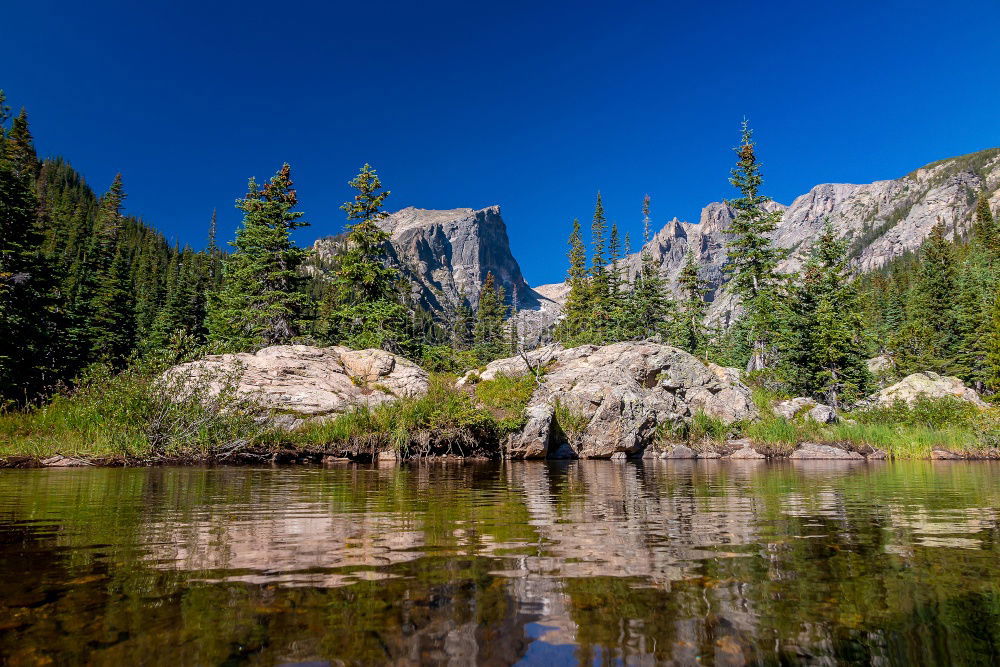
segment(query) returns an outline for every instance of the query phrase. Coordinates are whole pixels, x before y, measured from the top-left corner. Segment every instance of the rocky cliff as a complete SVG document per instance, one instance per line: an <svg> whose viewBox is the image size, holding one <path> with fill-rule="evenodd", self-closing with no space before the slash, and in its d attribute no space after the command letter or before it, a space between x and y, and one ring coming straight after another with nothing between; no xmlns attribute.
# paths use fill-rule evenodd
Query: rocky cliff
<svg viewBox="0 0 1000 667"><path fill-rule="evenodd" d="M795 199L789 206L771 202L772 209L783 210L782 220L772 235L775 244L791 252L778 269L789 273L801 267L827 218L841 237L848 238L852 267L859 273L877 269L905 253L918 249L935 224L942 221L951 236L967 233L979 192L986 191L995 210L1000 204L1000 147L929 164L901 178L865 184L820 184ZM733 312L734 300L719 289L724 283L723 269L726 259L726 231L734 215L728 204L716 202L704 207L698 224L672 220L644 247L656 261L674 289L688 249L692 249L701 266L700 275L710 286L709 298L713 301L711 316L725 322ZM641 265L641 251L624 259L623 264L631 277ZM553 294L560 294L557 289L550 287Z"/></svg>
<svg viewBox="0 0 1000 667"><path fill-rule="evenodd" d="M480 287L489 272L505 290L508 304L533 314L529 319L540 327L555 320L559 312L558 303L528 286L511 252L507 230L498 205L478 210L463 208L444 210L430 210L408 207L392 214L382 220L379 225L390 234L389 260L411 281L413 299L436 316L446 319L464 299L473 308L477 307ZM336 253L338 238L332 237L316 241L313 248L321 258Z"/></svg>
<svg viewBox="0 0 1000 667"><path fill-rule="evenodd" d="M827 218L841 236L849 239L852 266L859 272L874 270L909 251L917 250L937 222L945 223L950 236L967 232L979 192L987 191L994 209L1000 207L1000 148L996 148L929 164L899 179L863 184L819 184L787 206L772 201L771 208L783 211L782 221L772 235L777 245L791 252L779 269L792 272L801 266ZM530 288L511 252L506 228L498 205L478 210L464 208L439 211L407 208L388 216L381 224L390 234L390 258L412 282L414 298L435 314L444 319L464 297L475 307L483 278L491 271L507 292L509 304L516 298L522 335L528 345L544 338L544 331L557 320L568 289L561 283ZM709 316L726 324L737 305L723 290L726 256L726 230L734 217L728 204L717 202L705 206L697 223L671 220L644 246L674 289L687 252L691 248L699 262L701 278L710 285L709 299L714 303ZM641 250L625 258L621 264L628 275L633 277L641 265ZM314 245L320 256L334 252L336 240L323 238Z"/></svg>

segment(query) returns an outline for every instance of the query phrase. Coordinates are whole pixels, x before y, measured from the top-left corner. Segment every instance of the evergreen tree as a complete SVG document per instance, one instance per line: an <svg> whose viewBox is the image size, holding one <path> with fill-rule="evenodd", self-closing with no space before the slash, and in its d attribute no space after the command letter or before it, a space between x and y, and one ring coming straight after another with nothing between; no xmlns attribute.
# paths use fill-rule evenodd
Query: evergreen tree
<svg viewBox="0 0 1000 667"><path fill-rule="evenodd" d="M596 200L591 229L591 238L592 250L589 292L590 318L589 327L595 342L604 343L609 326L610 316L609 310L610 278L607 268L608 261L606 240L607 224L601 195L599 191Z"/></svg>
<svg viewBox="0 0 1000 667"><path fill-rule="evenodd" d="M910 325L904 327L906 334L912 336L914 326L918 327L922 349L911 359L922 364L921 368L909 367L908 371L931 370L946 373L954 371L957 349L955 314L953 304L957 296L957 280L956 264L952 245L947 239L944 224L938 223L933 229L922 247L919 273L912 294L912 312L909 317Z"/></svg>
<svg viewBox="0 0 1000 667"><path fill-rule="evenodd" d="M621 263L622 255L622 245L617 224L612 223L608 246L610 263L607 279L608 289L606 308L608 315L607 330L603 338L605 342L616 342L629 338L627 310L625 300L626 281L622 277Z"/></svg>
<svg viewBox="0 0 1000 667"><path fill-rule="evenodd" d="M285 164L262 189L251 177L246 197L237 201L237 207L244 214L241 228L237 232L235 241L230 243L235 250L224 262L222 288L211 302L209 316L209 333L211 341L223 349L247 350L288 342L299 333L301 315L306 305L306 296L301 289L303 280L298 270L307 252L296 247L290 235L293 230L308 225L300 219L303 214L293 210L298 202L291 178L289 165Z"/></svg>
<svg viewBox="0 0 1000 667"><path fill-rule="evenodd" d="M698 276L698 265L690 248L686 254L685 261L679 277L679 285L683 296L681 325L679 335L681 347L692 354L697 354L699 350L703 350L706 340L705 328L703 323L706 312L706 304L704 300L706 285Z"/></svg>
<svg viewBox="0 0 1000 667"><path fill-rule="evenodd" d="M976 240L983 245L994 258L1000 256L1000 231L990 208L987 193L983 192L979 194L974 214L973 234Z"/></svg>
<svg viewBox="0 0 1000 667"><path fill-rule="evenodd" d="M781 211L768 212L764 207L769 198L759 194L762 178L748 121L743 121L741 144L735 151L738 157L737 165L732 171L730 183L740 191L741 196L728 202L734 211L735 216L729 229L729 256L726 269L730 276L729 289L741 298L751 350L751 356L746 370L760 370L775 364L777 333L781 325L778 313L780 281L776 272L777 263L784 257L784 252L773 246L768 234L774 230L781 218Z"/></svg>
<svg viewBox="0 0 1000 667"><path fill-rule="evenodd" d="M578 340L589 324L590 310L590 290L589 273L586 265L587 259L579 219L574 219L569 241L567 285L569 289L563 312L563 317L556 329L555 336L560 342L569 343Z"/></svg>
<svg viewBox="0 0 1000 667"><path fill-rule="evenodd" d="M410 310L403 305L400 293L400 273L385 263L385 246L390 236L378 226L378 221L387 216L382 207L390 192L384 191L376 171L366 163L349 185L357 191L353 201L341 205L348 219L345 247L335 279L335 288L330 297L333 301L330 310L332 316L325 328L330 340L339 340L354 348L379 348L413 357L418 354L419 342L412 334L414 325Z"/></svg>
<svg viewBox="0 0 1000 667"><path fill-rule="evenodd" d="M517 298L517 292L514 288L512 291L512 305L510 309L510 316L508 321L509 337L509 351L510 355L517 355L521 348L520 333L517 320L518 309Z"/></svg>
<svg viewBox="0 0 1000 667"><path fill-rule="evenodd" d="M451 344L454 350L470 350L473 344L473 330L475 321L475 317L473 312L469 305L468 297L464 293L460 293L453 320Z"/></svg>
<svg viewBox="0 0 1000 667"><path fill-rule="evenodd" d="M9 133L3 129L8 113L0 90L0 214L0 407L8 400L20 402L34 399L46 384L54 381L56 320L51 267L41 248L43 237L36 224L35 213L38 204L34 188L34 182L37 162L24 111L16 117Z"/></svg>
<svg viewBox="0 0 1000 667"><path fill-rule="evenodd" d="M1000 295L994 295L993 304L990 310L988 319L989 325L984 334L984 365L983 380L986 388L994 392L1000 392Z"/></svg>
<svg viewBox="0 0 1000 667"><path fill-rule="evenodd" d="M129 277L129 261L124 248L119 246L116 249L110 265L99 274L89 309L89 325L91 344L90 358L96 361L103 361L119 366L126 360L135 344L134 302L131 281Z"/></svg>
<svg viewBox="0 0 1000 667"><path fill-rule="evenodd" d="M507 310L505 303L505 289L501 286L497 288L492 272L488 272L480 291L476 322L474 330L474 342L476 354L482 362L487 362L502 357L508 348L503 325Z"/></svg>
<svg viewBox="0 0 1000 667"><path fill-rule="evenodd" d="M794 359L798 389L809 395L817 396L836 410L845 401L860 397L868 389L869 377L864 353L863 326L856 284L848 277L846 255L847 243L837 237L832 225L827 221L811 252L795 301L796 341Z"/></svg>
<svg viewBox="0 0 1000 667"><path fill-rule="evenodd" d="M643 246L640 257L641 264L625 306L629 315L626 325L628 339L643 339L656 335L660 335L670 340L674 339L676 308L665 281L649 249L651 238L650 198L647 194L643 200L642 208L643 218Z"/></svg>

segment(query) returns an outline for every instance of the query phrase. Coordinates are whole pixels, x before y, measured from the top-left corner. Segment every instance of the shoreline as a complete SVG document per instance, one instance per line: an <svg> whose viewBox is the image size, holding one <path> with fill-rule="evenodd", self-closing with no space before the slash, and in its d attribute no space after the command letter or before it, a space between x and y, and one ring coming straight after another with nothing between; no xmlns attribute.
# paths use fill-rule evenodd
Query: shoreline
<svg viewBox="0 0 1000 667"><path fill-rule="evenodd" d="M108 456L11 454L0 457L0 469L83 468L87 467L112 468L207 466L289 465L315 466L341 463L364 464L399 464L429 462L474 463L512 461L606 461L610 462L697 461L735 462L748 461L777 462L789 461L826 462L963 461L987 462L1000 460L1000 449L954 451L943 448L932 449L928 456L898 457L869 446L867 452L857 448L807 442L799 443L791 449L777 451L773 445L748 443L744 441L731 441L724 444L703 445L695 450L686 443L674 443L665 447L651 446L638 455L615 454L610 457L593 457L555 456L524 458L495 455L457 455L453 452L402 456L390 449L377 452L354 450L268 449L250 450L224 455L201 454L136 458L119 455Z"/></svg>

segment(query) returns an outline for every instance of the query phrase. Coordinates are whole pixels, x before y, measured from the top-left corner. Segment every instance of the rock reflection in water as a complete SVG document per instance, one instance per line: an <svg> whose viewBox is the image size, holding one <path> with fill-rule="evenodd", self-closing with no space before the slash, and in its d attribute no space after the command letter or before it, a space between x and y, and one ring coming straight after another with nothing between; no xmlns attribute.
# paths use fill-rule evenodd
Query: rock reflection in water
<svg viewBox="0 0 1000 667"><path fill-rule="evenodd" d="M641 463L578 462L388 467L4 471L0 479L0 655L7 663L67 662L212 664L230 661L489 664L610 661L738 664L748 662L986 662L1000 655L1000 568L998 530L1000 468L991 464L656 461Z"/></svg>

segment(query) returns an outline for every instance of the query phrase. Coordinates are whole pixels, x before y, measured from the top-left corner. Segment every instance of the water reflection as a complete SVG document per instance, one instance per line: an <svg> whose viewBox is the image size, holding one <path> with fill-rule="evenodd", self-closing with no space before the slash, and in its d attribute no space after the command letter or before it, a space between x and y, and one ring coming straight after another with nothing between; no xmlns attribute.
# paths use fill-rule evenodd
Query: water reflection
<svg viewBox="0 0 1000 667"><path fill-rule="evenodd" d="M598 461L381 467L2 471L0 477L0 660L11 664L64 663L448 663L743 663L863 661L896 664L919 662L985 663L1000 660L1000 561L997 557L1000 467L987 463L789 463L682 461L623 465Z"/></svg>

